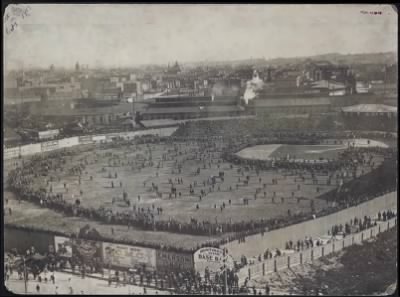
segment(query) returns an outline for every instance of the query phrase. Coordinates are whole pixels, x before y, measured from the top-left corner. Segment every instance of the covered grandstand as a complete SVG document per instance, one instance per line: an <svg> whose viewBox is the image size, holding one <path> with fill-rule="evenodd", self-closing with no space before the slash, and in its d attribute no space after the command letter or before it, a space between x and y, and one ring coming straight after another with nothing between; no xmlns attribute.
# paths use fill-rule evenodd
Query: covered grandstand
<svg viewBox="0 0 400 297"><path fill-rule="evenodd" d="M359 104L342 108L342 117L346 125L349 129L364 130L396 131L397 131L397 106L392 106L380 104Z"/></svg>

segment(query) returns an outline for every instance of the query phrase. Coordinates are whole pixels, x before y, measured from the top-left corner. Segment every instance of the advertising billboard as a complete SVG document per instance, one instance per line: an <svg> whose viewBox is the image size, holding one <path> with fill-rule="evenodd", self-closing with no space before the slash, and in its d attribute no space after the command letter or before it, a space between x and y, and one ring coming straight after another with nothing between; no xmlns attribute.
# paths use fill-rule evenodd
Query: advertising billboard
<svg viewBox="0 0 400 297"><path fill-rule="evenodd" d="M92 139L95 143L101 143L105 141L106 140L106 136L104 135L96 135L98 136L93 136Z"/></svg>
<svg viewBox="0 0 400 297"><path fill-rule="evenodd" d="M39 139L50 139L58 136L59 134L59 129L55 129L53 130L39 131L38 134Z"/></svg>
<svg viewBox="0 0 400 297"><path fill-rule="evenodd" d="M54 242L55 252L59 254L60 256L70 258L72 257L72 241L70 238L58 236L55 236L54 238Z"/></svg>
<svg viewBox="0 0 400 297"><path fill-rule="evenodd" d="M194 265L195 271L200 273L202 275L204 274L206 267L211 273L221 271L224 264L224 255L223 250L219 248L210 247L206 247L200 249L195 252L193 256L194 260ZM233 266L233 258L227 254L226 259L226 266L231 269Z"/></svg>
<svg viewBox="0 0 400 297"><path fill-rule="evenodd" d="M103 259L106 264L110 264L114 266L129 268L136 267L138 266L143 267L144 264L146 268L156 268L156 251L153 249L120 244L116 244L103 242Z"/></svg>
<svg viewBox="0 0 400 297"><path fill-rule="evenodd" d="M85 136L79 136L79 143L82 144L90 144L94 141L92 141L92 137L91 135L87 135Z"/></svg>
<svg viewBox="0 0 400 297"><path fill-rule="evenodd" d="M58 144L58 140L54 140L56 141L50 141L41 143L41 151L44 152L51 151L59 148Z"/></svg>
<svg viewBox="0 0 400 297"><path fill-rule="evenodd" d="M193 254L183 253L172 252L168 251L158 250L156 252L156 266L158 270L192 270L194 267L193 258Z"/></svg>
<svg viewBox="0 0 400 297"><path fill-rule="evenodd" d="M86 262L90 262L92 261L96 258L101 258L102 246L100 242L90 240L80 239L73 239L72 242L72 254L76 257Z"/></svg>

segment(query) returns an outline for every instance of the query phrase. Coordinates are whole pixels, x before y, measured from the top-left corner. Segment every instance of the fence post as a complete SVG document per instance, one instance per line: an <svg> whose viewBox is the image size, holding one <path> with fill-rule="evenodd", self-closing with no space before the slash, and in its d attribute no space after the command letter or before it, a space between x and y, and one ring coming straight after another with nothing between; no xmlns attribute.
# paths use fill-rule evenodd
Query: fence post
<svg viewBox="0 0 400 297"><path fill-rule="evenodd" d="M311 261L315 260L314 259L314 249L311 249Z"/></svg>
<svg viewBox="0 0 400 297"><path fill-rule="evenodd" d="M370 232L370 237L373 237L373 229L371 227Z"/></svg>
<svg viewBox="0 0 400 297"><path fill-rule="evenodd" d="M321 257L325 256L324 255L324 248L322 245L321 252Z"/></svg>
<svg viewBox="0 0 400 297"><path fill-rule="evenodd" d="M336 251L335 250L335 244L336 243L332 242L332 252Z"/></svg>
<svg viewBox="0 0 400 297"><path fill-rule="evenodd" d="M378 233L382 232L381 231L381 225L379 223L378 228Z"/></svg>
<svg viewBox="0 0 400 297"><path fill-rule="evenodd" d="M301 252L300 254L300 263L302 266L303 262L303 257Z"/></svg>
<svg viewBox="0 0 400 297"><path fill-rule="evenodd" d="M352 245L354 245L354 236L352 236Z"/></svg>
<svg viewBox="0 0 400 297"><path fill-rule="evenodd" d="M262 273L264 277L265 274L265 262L263 262L262 265Z"/></svg>
<svg viewBox="0 0 400 297"><path fill-rule="evenodd" d="M252 269L248 268L248 276L250 280L251 278L251 270Z"/></svg>
<svg viewBox="0 0 400 297"><path fill-rule="evenodd" d="M289 269L290 267L290 256L288 256L287 259L287 265Z"/></svg>
<svg viewBox="0 0 400 297"><path fill-rule="evenodd" d="M274 272L277 272L277 263L275 258L274 261Z"/></svg>
<svg viewBox="0 0 400 297"><path fill-rule="evenodd" d="M364 233L362 231L361 236L361 243L364 239Z"/></svg>
<svg viewBox="0 0 400 297"><path fill-rule="evenodd" d="M387 229L388 231L390 227L389 222L388 220L387 225Z"/></svg>

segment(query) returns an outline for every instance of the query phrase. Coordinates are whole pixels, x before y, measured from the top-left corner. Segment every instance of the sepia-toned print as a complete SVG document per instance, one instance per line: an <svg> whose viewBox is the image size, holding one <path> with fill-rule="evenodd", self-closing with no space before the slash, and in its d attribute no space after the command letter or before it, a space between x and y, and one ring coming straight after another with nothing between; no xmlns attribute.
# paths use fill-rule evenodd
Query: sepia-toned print
<svg viewBox="0 0 400 297"><path fill-rule="evenodd" d="M219 4L21 4L7 5L3 11L4 68L3 73L3 142L4 294L59 295L285 295L322 296L391 295L397 287L398 56L397 43L397 8L391 5Z"/></svg>

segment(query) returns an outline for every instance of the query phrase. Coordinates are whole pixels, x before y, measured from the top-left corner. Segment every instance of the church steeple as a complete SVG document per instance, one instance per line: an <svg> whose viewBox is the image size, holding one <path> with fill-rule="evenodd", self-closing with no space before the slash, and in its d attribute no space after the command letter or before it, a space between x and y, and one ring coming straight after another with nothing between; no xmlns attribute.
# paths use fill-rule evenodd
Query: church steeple
<svg viewBox="0 0 400 297"><path fill-rule="evenodd" d="M168 65L167 72L170 74L176 74L180 72L181 72L180 66L179 65L177 60L173 65L171 68L169 62Z"/></svg>

